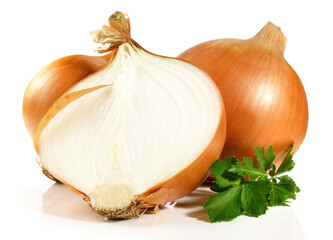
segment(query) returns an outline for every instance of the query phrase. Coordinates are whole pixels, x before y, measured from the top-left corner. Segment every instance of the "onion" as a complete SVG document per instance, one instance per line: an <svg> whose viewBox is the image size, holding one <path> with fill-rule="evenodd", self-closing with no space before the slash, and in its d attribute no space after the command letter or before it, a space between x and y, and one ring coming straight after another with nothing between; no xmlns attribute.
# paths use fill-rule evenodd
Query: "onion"
<svg viewBox="0 0 333 240"><path fill-rule="evenodd" d="M109 18L109 26L103 26L102 30L91 31L94 42L106 45L100 52L110 52L107 56L97 57L70 57L58 60L45 68L30 83L24 97L24 121L34 140L34 146L40 158L40 165L47 176L57 179L86 200L93 209L107 219L125 219L140 215L149 208L154 208L187 195L203 182L207 176L209 167L219 156L224 144L226 133L226 120L222 97L218 88L212 79L204 72L193 65L178 59L163 57L146 51L130 37L130 28L129 19L120 12L116 12ZM79 65L71 63L79 60ZM43 108L36 110L36 106Z"/></svg>
<svg viewBox="0 0 333 240"><path fill-rule="evenodd" d="M285 48L286 39L280 28L269 21L260 32L248 40L230 39L222 39L209 41L195 46L180 54L179 58L194 64L209 74L216 83L221 91L224 101L227 117L227 136L221 159L233 155L239 159L243 157L251 157L255 159L253 152L253 146L263 146L267 149L272 144L276 154L275 164L279 166L286 150L294 142L294 152L298 150L306 134L308 122L308 108L306 94L300 79L294 70L286 61L283 56Z"/></svg>

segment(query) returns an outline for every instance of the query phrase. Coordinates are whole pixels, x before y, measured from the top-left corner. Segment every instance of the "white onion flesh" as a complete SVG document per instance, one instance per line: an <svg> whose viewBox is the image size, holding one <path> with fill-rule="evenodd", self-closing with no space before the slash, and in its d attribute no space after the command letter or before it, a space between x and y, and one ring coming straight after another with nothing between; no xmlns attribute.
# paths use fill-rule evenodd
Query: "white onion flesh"
<svg viewBox="0 0 333 240"><path fill-rule="evenodd" d="M221 117L223 103L218 89L208 76L200 70L192 65L182 61L153 55L130 43L121 45L113 61L104 69L86 78L73 87L69 92L73 92L101 85L107 85L84 95L69 104L52 119L43 130L38 141L38 147L41 163L55 178L67 183L85 194L89 197L93 207L103 209L116 209L128 206L137 195L141 194L158 184L172 177L195 161L211 142L217 130Z"/></svg>

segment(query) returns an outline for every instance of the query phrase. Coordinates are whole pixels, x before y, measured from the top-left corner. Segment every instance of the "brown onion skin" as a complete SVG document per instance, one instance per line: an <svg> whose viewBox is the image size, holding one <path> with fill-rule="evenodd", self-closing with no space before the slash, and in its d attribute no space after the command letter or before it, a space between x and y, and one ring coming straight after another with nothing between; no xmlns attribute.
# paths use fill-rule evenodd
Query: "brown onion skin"
<svg viewBox="0 0 333 240"><path fill-rule="evenodd" d="M23 100L23 120L30 135L33 139L40 121L55 101L74 85L89 75L94 73L104 68L107 64L115 55L116 51L112 51L106 55L100 56L72 55L61 58L54 61L43 68L35 75L29 84L25 92Z"/></svg>
<svg viewBox="0 0 333 240"><path fill-rule="evenodd" d="M209 74L218 86L222 94L226 110L227 122L227 134L224 148L220 157L223 159L228 156L234 156L240 160L244 157L251 157L256 161L253 149L254 146L264 146L266 150L269 145L273 146L276 155L275 164L279 166L288 147L294 142L293 153L298 150L306 134L308 122L308 106L305 91L301 81L296 73L283 57L285 46L285 38L280 29L269 22L256 36L248 40L228 39L222 39L210 41L195 46L180 54L179 58L194 64Z"/></svg>

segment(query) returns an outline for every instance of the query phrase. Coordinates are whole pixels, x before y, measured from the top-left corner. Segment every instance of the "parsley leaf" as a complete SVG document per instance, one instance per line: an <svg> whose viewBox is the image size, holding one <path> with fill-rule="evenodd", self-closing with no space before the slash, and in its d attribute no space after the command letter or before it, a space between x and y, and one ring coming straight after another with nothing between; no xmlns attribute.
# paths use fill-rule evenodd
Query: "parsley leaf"
<svg viewBox="0 0 333 240"><path fill-rule="evenodd" d="M208 214L211 222L229 221L242 214L257 217L266 213L269 206L288 206L288 199L296 199L296 195L300 190L292 179L288 175L278 176L281 174L289 171L293 169L295 164L292 158L293 154L291 152L293 147L293 143L288 149L286 154L278 170L273 163L275 158L274 149L270 145L265 154L265 148L254 147L254 151L260 168L255 165L252 158L243 157L243 162L239 162L235 157L228 157L223 160L218 160L211 165L212 174L216 179L211 186L211 190L219 193L210 197L204 207Z"/></svg>
<svg viewBox="0 0 333 240"><path fill-rule="evenodd" d="M275 158L275 156L274 151L272 146L269 146L266 153L266 158L265 155L264 147L258 148L260 147L254 147L254 149L255 155L258 161L260 168L266 171L270 168Z"/></svg>
<svg viewBox="0 0 333 240"><path fill-rule="evenodd" d="M211 197L207 202L204 207L207 212L208 210L208 214L211 222L226 221L227 221L231 220L237 217L241 214L240 204L241 196L241 186L239 185L234 187L233 187L223 192L217 194Z"/></svg>
<svg viewBox="0 0 333 240"><path fill-rule="evenodd" d="M215 181L217 185L218 185L223 188L228 187L233 185L237 185L241 182L241 178L238 175L228 171L232 165L236 163L237 159L233 157L228 157L223 161L219 160L215 161L211 167L213 177L217 178L216 179Z"/></svg>
<svg viewBox="0 0 333 240"><path fill-rule="evenodd" d="M294 145L293 143L289 148L288 147L287 153L281 164L276 173L276 175L277 175L290 171L294 168L295 164L292 158L294 156L291 153L292 149Z"/></svg>
<svg viewBox="0 0 333 240"><path fill-rule="evenodd" d="M246 175L248 175L250 180L254 180L259 177L265 176L267 175L266 172L256 167L252 159L252 158L243 157L243 162L237 162L236 165L231 166L230 170L229 171L237 174L243 177Z"/></svg>
<svg viewBox="0 0 333 240"><path fill-rule="evenodd" d="M264 195L269 193L271 189L271 184L269 180L266 180L262 181L250 181L246 182L243 186L241 197L241 205L244 211L244 213L248 214L251 216L258 216L266 213L267 207L267 203L266 199Z"/></svg>
<svg viewBox="0 0 333 240"><path fill-rule="evenodd" d="M255 155L258 161L259 165L261 169L265 169L266 168L265 159L265 154L264 147L261 148L261 149L258 147L254 147L254 149Z"/></svg>
<svg viewBox="0 0 333 240"><path fill-rule="evenodd" d="M295 182L288 176L283 176L278 178L279 182L277 183L273 183L272 188L271 190L268 198L271 206L287 205L287 204L286 200L290 198L295 199L296 199L296 195L300 190L297 186Z"/></svg>

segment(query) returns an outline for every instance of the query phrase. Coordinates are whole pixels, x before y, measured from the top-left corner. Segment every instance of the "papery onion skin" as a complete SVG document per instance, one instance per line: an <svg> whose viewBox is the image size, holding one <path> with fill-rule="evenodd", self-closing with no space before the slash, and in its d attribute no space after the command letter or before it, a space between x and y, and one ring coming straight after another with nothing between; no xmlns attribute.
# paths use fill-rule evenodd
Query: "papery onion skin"
<svg viewBox="0 0 333 240"><path fill-rule="evenodd" d="M36 132L38 125L43 117L55 101L67 91L71 87L89 75L94 73L104 68L107 64L115 55L116 51L114 50L107 54L102 56L71 55L56 60L41 69L33 78L26 89L23 100L23 116L26 127L31 137L33 138Z"/></svg>
<svg viewBox="0 0 333 240"><path fill-rule="evenodd" d="M223 159L228 156L234 156L241 160L244 157L251 157L255 160L253 146L263 146L267 148L272 144L276 154L275 164L279 166L286 150L294 142L294 153L298 150L306 134L308 123L308 105L305 91L301 81L297 74L283 57L286 39L280 29L273 24L269 22L257 35L248 40L230 39L222 39L209 41L195 46L180 54L179 58L194 64L209 74L218 86L223 96L227 117L227 135L225 145L220 159Z"/></svg>

